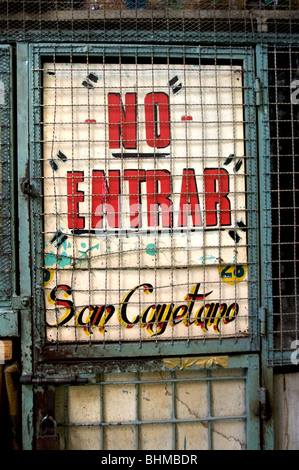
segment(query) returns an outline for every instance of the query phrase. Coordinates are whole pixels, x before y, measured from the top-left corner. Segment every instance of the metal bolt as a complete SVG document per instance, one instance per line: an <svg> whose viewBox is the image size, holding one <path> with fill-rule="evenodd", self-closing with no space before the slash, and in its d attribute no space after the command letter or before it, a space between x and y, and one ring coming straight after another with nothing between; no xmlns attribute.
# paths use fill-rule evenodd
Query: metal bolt
<svg viewBox="0 0 299 470"><path fill-rule="evenodd" d="M21 301L21 302L24 307L28 307L30 303L30 297L23 297Z"/></svg>

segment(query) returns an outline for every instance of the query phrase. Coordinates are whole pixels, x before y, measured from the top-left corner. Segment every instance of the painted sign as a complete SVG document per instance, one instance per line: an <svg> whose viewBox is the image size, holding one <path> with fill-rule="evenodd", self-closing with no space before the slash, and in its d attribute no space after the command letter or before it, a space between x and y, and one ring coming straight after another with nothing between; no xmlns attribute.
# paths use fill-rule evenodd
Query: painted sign
<svg viewBox="0 0 299 470"><path fill-rule="evenodd" d="M44 142L44 178L45 298L48 341L147 341L151 339L197 339L203 337L225 337L248 334L248 306L245 175L243 122L242 73L240 66L210 65L120 64L45 63L43 76Z"/></svg>

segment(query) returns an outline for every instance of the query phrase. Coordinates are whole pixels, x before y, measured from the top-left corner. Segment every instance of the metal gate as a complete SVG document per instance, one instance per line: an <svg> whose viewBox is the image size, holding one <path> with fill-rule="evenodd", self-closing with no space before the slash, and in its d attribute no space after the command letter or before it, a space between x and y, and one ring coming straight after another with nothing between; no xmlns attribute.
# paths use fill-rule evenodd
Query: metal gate
<svg viewBox="0 0 299 470"><path fill-rule="evenodd" d="M257 174L254 48L239 49L157 46L88 46L55 44L19 46L27 55L21 75L29 76L28 91L31 150L29 175L24 182L24 191L30 202L34 297L33 302L33 376L23 375L23 382L50 383L81 381L80 366L76 365L77 374L69 374L72 362L107 360L124 364L132 357L142 362L128 381L125 366L116 380L127 387L132 401L123 400L122 412L109 413L114 403L100 398L108 388L110 398L115 393L119 400L120 387L105 374L103 379L95 379L104 366L93 365L90 393L99 397L91 406L100 409L103 417L90 409L95 421L62 421L65 448L90 438L74 438L77 432L100 435L94 424L102 429L96 448L113 446L143 448L166 446L180 449L192 447L194 431L181 430L190 422L205 433L198 448L218 448L216 436L222 435L228 446L251 447L251 440L258 442L259 432L253 437L245 431L258 425L253 410L245 412L253 380L247 383L248 367L231 370L229 354L259 351L258 312ZM194 388L192 399L200 393L196 387L205 391L200 400L206 411L202 416L194 410L186 419L177 417L179 406L177 390L189 390L189 380ZM223 413L223 396L235 390L243 395L241 410ZM156 418L146 419L145 400L150 392L158 397ZM66 408L81 407L80 388L67 388ZM156 360L156 367L147 374L144 356ZM168 399L164 419L161 391L165 388ZM67 361L58 375L53 361ZM189 366L213 372L189 371ZM258 395L255 387L254 407L258 407ZM165 371L165 361L170 363L170 372ZM124 429L132 436L129 441L125 438ZM258 378L258 367L255 363L254 374ZM88 389L82 388L83 397Z"/></svg>
<svg viewBox="0 0 299 470"><path fill-rule="evenodd" d="M13 295L3 297L0 325L5 325L5 336L21 337L23 447L41 449L154 450L249 449L272 448L271 390L272 365L288 363L297 338L296 223L290 222L294 234L285 240L283 209L285 203L296 219L296 196L290 201L289 179L284 179L281 158L288 157L287 175L292 178L292 192L297 191L295 181L297 68L295 43L297 14L295 7L259 2L259 10L244 2L202 4L128 4L116 5L94 2L50 2L52 7L27 1L20 12L15 2L8 2L4 42L16 42L16 51L6 45L1 51L10 62L7 68L2 60L0 72L16 68L5 83L6 114L2 123L13 123L1 129L1 144L7 152L11 182L3 199L11 226L2 222L1 231L12 229L4 257L16 267L10 280L5 267L0 273ZM281 95L292 115L287 135ZM294 253L290 256L283 251L283 243L294 243ZM7 165L2 159L2 184L5 189ZM19 250L14 251L15 239L19 241ZM290 313L287 326L285 312Z"/></svg>

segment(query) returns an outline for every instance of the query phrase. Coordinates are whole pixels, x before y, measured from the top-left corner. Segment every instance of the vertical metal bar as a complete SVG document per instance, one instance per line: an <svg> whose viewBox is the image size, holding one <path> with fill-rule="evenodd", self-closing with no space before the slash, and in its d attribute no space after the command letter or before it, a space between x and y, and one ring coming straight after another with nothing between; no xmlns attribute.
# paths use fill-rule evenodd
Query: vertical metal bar
<svg viewBox="0 0 299 470"><path fill-rule="evenodd" d="M103 383L103 374L101 374L99 388L100 386L100 423L101 423L103 423L104 419L104 402ZM104 426L103 426L100 424L100 446L101 450L104 450Z"/></svg>
<svg viewBox="0 0 299 470"><path fill-rule="evenodd" d="M17 313L13 308L12 300L14 295L18 293L18 269L17 260L18 256L17 249L17 216L16 209L17 195L15 183L16 179L15 142L14 112L13 73L14 69L13 64L12 46L0 45L1 92L0 105L1 127L0 143L1 147L0 170L0 197L1 201L0 225L3 244L1 246L3 258L0 270L0 283L4 288L0 295L1 300L0 307L0 333L2 337L9 336L18 336L18 324Z"/></svg>
<svg viewBox="0 0 299 470"><path fill-rule="evenodd" d="M136 382L135 386L136 400L136 422L138 423L140 419L140 415L139 411L140 401L139 390L140 374L138 370L136 373ZM138 424L135 425L136 439L136 450L139 450L139 440L140 434L139 429L140 431L140 425Z"/></svg>
<svg viewBox="0 0 299 470"><path fill-rule="evenodd" d="M29 64L28 44L17 43L17 87L18 91L17 100L17 106L18 110L17 123L18 137L17 135L18 176L17 184L19 188L24 178L28 176L29 168L29 154L28 150L29 134L28 124L29 120L29 112L28 105L30 101L28 97L29 81ZM22 274L20 277L20 295L31 298L31 281L30 258L30 229L29 220L30 202L19 189L18 193L18 207L19 211L18 216L22 223L22 235L19 240L19 267ZM20 319L20 331L22 344L21 349L22 373L32 375L32 335L31 337L32 325L31 310L28 308L23 310ZM22 404L23 450L31 450L33 446L33 385L24 385L22 388Z"/></svg>
<svg viewBox="0 0 299 470"><path fill-rule="evenodd" d="M176 450L176 436L177 426L175 421L176 419L176 384L173 379L175 379L175 372L173 371L171 371L171 376L172 380L171 384L172 390L172 418L173 422L172 427L172 449L175 450Z"/></svg>
<svg viewBox="0 0 299 470"><path fill-rule="evenodd" d="M42 350L42 341L44 332L40 320L44 314L43 297L44 267L43 250L43 222L42 217L36 217L35 214L39 214L42 209L41 199L43 182L41 165L42 157L41 141L43 132L42 128L43 118L42 120L40 89L41 59L39 45L34 55L32 47L29 47L29 86L28 90L29 96L29 138L27 144L29 143L29 154L30 184L35 186L36 197L30 197L30 213L31 219L30 223L31 241L30 251L31 263L37 269L31 270L32 284L36 293L35 297L34 308L32 311L33 319L35 323L32 334L34 342L34 349L39 352Z"/></svg>
<svg viewBox="0 0 299 470"><path fill-rule="evenodd" d="M70 406L69 399L69 386L65 386L64 389L64 423L69 423L69 404ZM68 450L69 436L69 426L64 426L64 434L65 450Z"/></svg>
<svg viewBox="0 0 299 470"><path fill-rule="evenodd" d="M256 48L256 60L257 74L261 77L262 87L262 105L257 108L258 130L259 172L260 198L260 283L260 305L267 307L266 317L268 329L267 334L261 337L261 386L265 387L268 392L271 402L273 394L273 369L268 366L268 354L269 350L273 350L273 340L271 332L273 331L272 318L273 309L272 308L271 259L271 217L270 210L271 206L270 179L270 157L269 138L270 134L269 125L269 112L267 104L267 86L268 82L267 67L267 55L268 51L267 46L263 46L258 44ZM263 448L270 451L273 447L273 417L267 423L263 423Z"/></svg>
<svg viewBox="0 0 299 470"><path fill-rule="evenodd" d="M258 327L256 309L259 294L258 287L258 263L259 259L258 254L258 208L258 184L257 180L258 170L257 127L256 112L253 85L256 75L255 66L255 52L253 48L249 48L247 53L246 72L244 75L244 108L245 130L245 155L250 156L246 160L246 172L247 186L249 190L246 195L248 211L247 212L247 241L248 245L247 250L249 288L249 311L253 312L249 319L250 325L252 347L255 349L259 347Z"/></svg>
<svg viewBox="0 0 299 470"><path fill-rule="evenodd" d="M212 405L212 399L211 384L211 380L207 380L207 392L208 412L208 448L209 450L213 450L212 433L212 423L211 419L212 415L211 411ZM207 378L209 378L211 377L210 370L207 370Z"/></svg>
<svg viewBox="0 0 299 470"><path fill-rule="evenodd" d="M277 312L273 304L273 313L281 315L283 308L282 301L283 303L282 290L282 262L281 264L282 256L281 231L282 222L281 219L281 195L280 174L281 170L280 159L280 147L279 143L280 139L279 112L279 100L278 96L279 90L278 79L278 67L277 58L279 50L275 45L273 51L275 75L274 73L275 88L275 121L276 143L276 162L277 166L274 171L270 168L269 172L271 172L270 177L274 174L276 178L275 183L272 182L271 189L272 190L269 210L271 207L271 214L276 208L277 218L277 240L275 239L277 247L277 258L269 283L278 277L278 291L275 295L276 299L278 296L279 307ZM280 327L279 336L280 346L279 344L281 355L283 350L283 335ZM274 207L272 194L274 194L276 189L277 207ZM273 342L272 355L274 355L274 337ZM270 140L273 135L270 134ZM272 224L272 230L274 228Z"/></svg>
<svg viewBox="0 0 299 470"><path fill-rule="evenodd" d="M260 220L259 218L260 236L260 305L267 308L268 313L272 312L271 297L271 266L270 262L271 258L271 224L270 209L271 205L270 180L270 161L269 157L270 153L269 142L269 110L267 104L267 83L268 79L267 70L267 48L258 44L256 47L256 63L257 73L261 79L261 96L262 104L257 108L258 131L258 148L259 170L259 185L260 189L259 206ZM267 341L271 341L270 336Z"/></svg>
<svg viewBox="0 0 299 470"><path fill-rule="evenodd" d="M298 306L298 281L297 283L298 275L297 276L298 269L297 267L298 265L297 261L299 257L297 256L298 251L297 244L298 240L297 233L298 228L297 219L297 209L296 204L298 205L296 198L296 191L298 188L298 183L296 186L296 168L295 157L296 153L295 140L297 136L295 128L296 124L296 117L294 112L294 108L291 97L291 114L290 118L291 122L291 139L292 143L291 147L292 161L292 180L293 196L292 200L293 210L293 233L292 235L294 243L294 260L293 264L294 270L293 276L294 282L294 313L296 313L299 311ZM292 73L293 71L292 57L293 55L292 49L293 48L289 47L289 73L290 87L292 87L293 79ZM295 317L294 334L293 338L298 339L298 315L296 314Z"/></svg>
<svg viewBox="0 0 299 470"><path fill-rule="evenodd" d="M260 382L260 376L259 355L250 355L246 357L246 367L244 367L244 377L246 388L245 387L246 393L246 418L247 450L256 450L260 449L261 432L260 425L260 421L259 417L257 413L258 402L257 397L257 390L259 386Z"/></svg>

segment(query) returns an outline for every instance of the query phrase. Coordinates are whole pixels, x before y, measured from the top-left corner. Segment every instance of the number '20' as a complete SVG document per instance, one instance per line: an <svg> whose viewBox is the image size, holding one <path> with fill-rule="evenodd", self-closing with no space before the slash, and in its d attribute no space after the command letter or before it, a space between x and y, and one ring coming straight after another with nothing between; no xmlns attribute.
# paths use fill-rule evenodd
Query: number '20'
<svg viewBox="0 0 299 470"><path fill-rule="evenodd" d="M230 279L234 276L233 275L237 278L240 278L244 276L245 272L244 268L242 265L239 265L235 266L227 266L221 270L221 277L224 278Z"/></svg>

